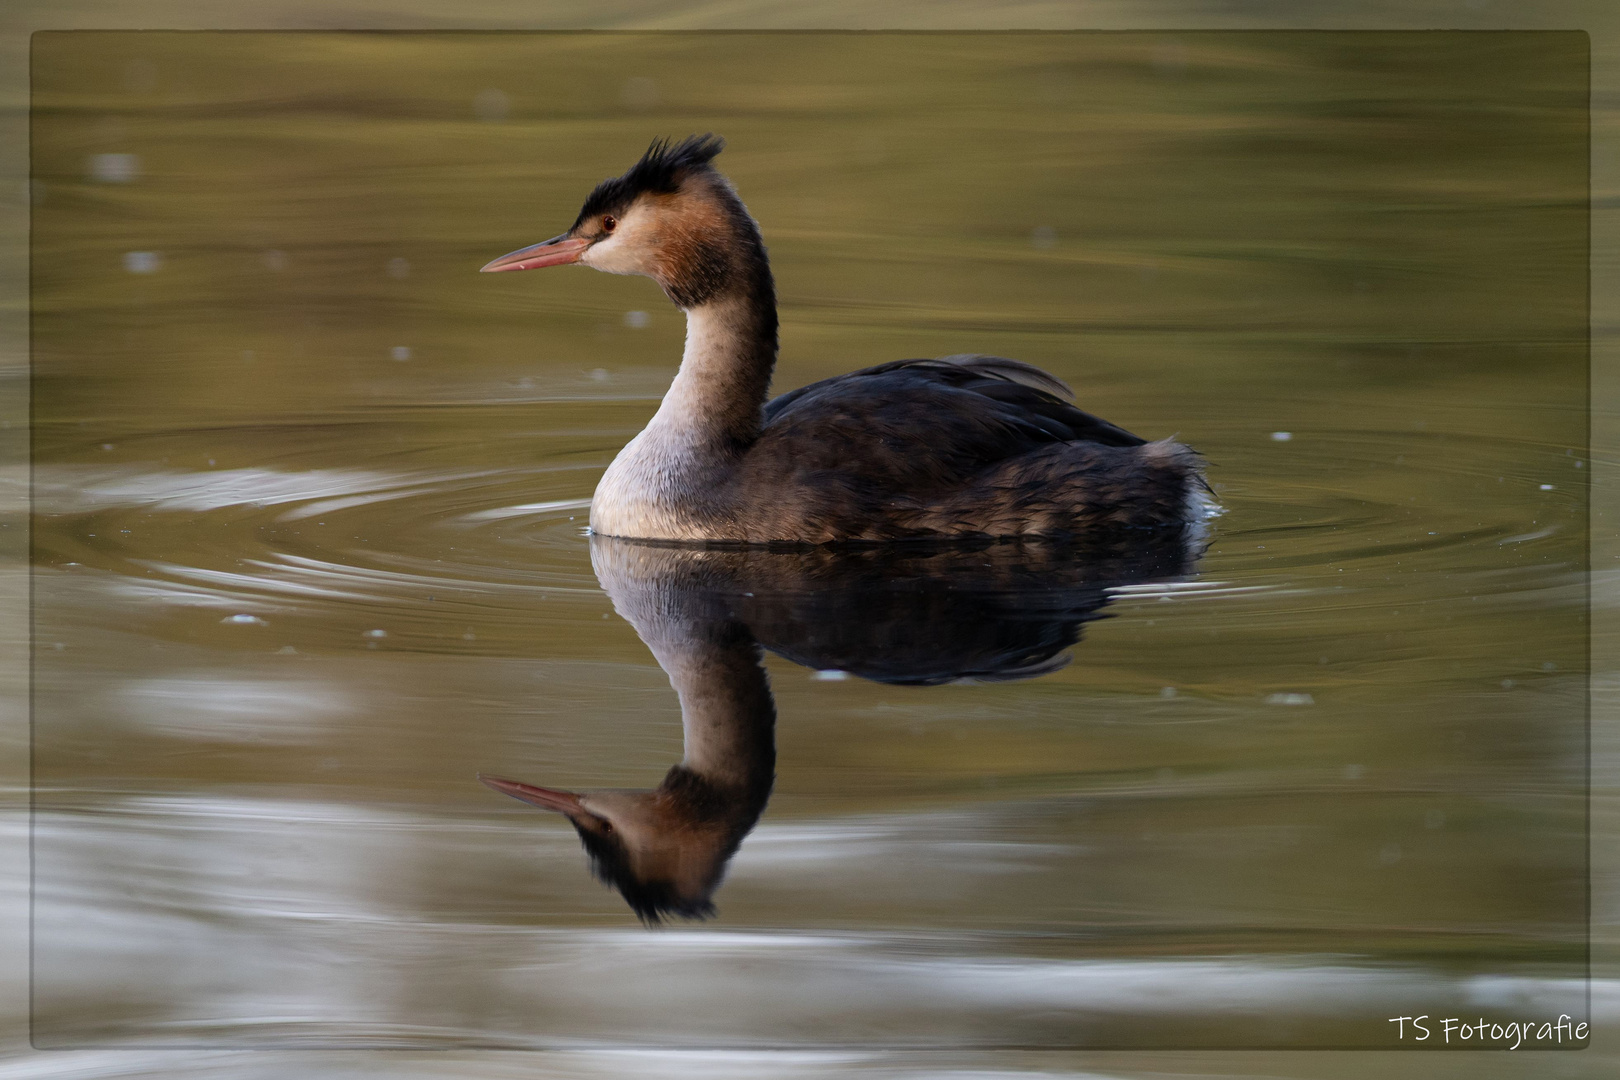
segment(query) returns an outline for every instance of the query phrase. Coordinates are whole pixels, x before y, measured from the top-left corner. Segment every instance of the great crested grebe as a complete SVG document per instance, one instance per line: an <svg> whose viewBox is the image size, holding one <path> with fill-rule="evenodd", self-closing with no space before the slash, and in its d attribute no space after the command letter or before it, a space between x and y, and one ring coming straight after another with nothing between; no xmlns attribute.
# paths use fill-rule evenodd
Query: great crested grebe
<svg viewBox="0 0 1620 1080"><path fill-rule="evenodd" d="M651 276L687 315L687 338L680 368L652 421L615 457L594 493L589 525L599 535L658 540L826 543L925 537L1062 536L1101 525L1160 527L1196 525L1209 508L1198 454L1172 440L1150 442L1071 406L1072 391L1058 379L1022 361L975 354L897 361L822 380L767 401L779 340L773 279L759 229L730 184L711 164L724 142L707 134L674 143L656 141L630 170L595 187L567 233L488 262L481 270L495 272L580 263L605 272Z"/></svg>

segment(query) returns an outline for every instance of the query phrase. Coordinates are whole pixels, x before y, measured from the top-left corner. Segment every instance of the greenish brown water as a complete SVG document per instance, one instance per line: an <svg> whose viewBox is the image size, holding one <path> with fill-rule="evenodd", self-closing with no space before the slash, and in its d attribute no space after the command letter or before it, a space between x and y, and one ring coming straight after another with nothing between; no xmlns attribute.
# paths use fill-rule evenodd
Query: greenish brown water
<svg viewBox="0 0 1620 1080"><path fill-rule="evenodd" d="M41 1045L1387 1046L1401 1014L1551 1016L1585 1007L1585 45L1580 35L62 35L34 40L35 1034ZM650 787L681 754L680 716L663 672L599 586L581 525L599 471L651 413L680 353L681 320L650 282L567 271L480 278L478 264L566 227L591 183L626 166L651 137L708 129L732 141L720 162L762 224L777 273L784 325L778 390L893 357L981 350L1037 362L1077 386L1083 406L1151 438L1176 433L1206 454L1226 512L1194 573L1121 588L1061 671L1023 682L917 688L823 679L773 656L779 776L770 808L733 861L714 922L648 931L589 877L571 830L476 784L478 770L570 787Z"/></svg>

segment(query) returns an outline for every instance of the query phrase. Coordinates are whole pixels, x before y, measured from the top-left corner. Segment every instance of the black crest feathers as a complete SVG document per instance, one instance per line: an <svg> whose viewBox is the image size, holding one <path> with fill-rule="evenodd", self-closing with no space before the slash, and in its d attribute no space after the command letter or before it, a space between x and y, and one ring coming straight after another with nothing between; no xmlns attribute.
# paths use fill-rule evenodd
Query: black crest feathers
<svg viewBox="0 0 1620 1080"><path fill-rule="evenodd" d="M621 176L602 181L587 197L575 226L595 215L623 209L639 195L646 193L670 194L677 190L682 180L693 171L706 168L725 146L724 140L712 134L690 136L676 143L663 139L655 139L641 158Z"/></svg>

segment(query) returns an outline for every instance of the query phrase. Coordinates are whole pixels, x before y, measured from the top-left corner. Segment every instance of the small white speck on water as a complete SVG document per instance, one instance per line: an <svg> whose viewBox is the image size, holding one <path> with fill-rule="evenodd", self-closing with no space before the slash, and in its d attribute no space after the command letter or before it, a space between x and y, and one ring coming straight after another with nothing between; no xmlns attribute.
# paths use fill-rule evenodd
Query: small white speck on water
<svg viewBox="0 0 1620 1080"><path fill-rule="evenodd" d="M1557 665L1553 662L1549 661L1542 663L1541 668L1542 672L1553 672L1557 670Z"/></svg>
<svg viewBox="0 0 1620 1080"><path fill-rule="evenodd" d="M412 349L408 346L393 346L390 351L391 358L396 361L407 361L411 359L412 355Z"/></svg>
<svg viewBox="0 0 1620 1080"><path fill-rule="evenodd" d="M1274 441L1283 442L1290 441L1294 435L1290 432L1286 431L1273 431L1269 437Z"/></svg>
<svg viewBox="0 0 1620 1080"><path fill-rule="evenodd" d="M1545 491L1550 491L1555 490L1554 485L1550 484L1541 484L1539 486L1540 490Z"/></svg>
<svg viewBox="0 0 1620 1080"><path fill-rule="evenodd" d="M382 629L371 629L364 632L364 636L370 638L386 638L388 635L387 631Z"/></svg>
<svg viewBox="0 0 1620 1080"><path fill-rule="evenodd" d="M650 324L650 317L648 312L641 310L631 310L624 314L623 321L625 326L634 329L644 328Z"/></svg>
<svg viewBox="0 0 1620 1080"><path fill-rule="evenodd" d="M473 98L473 109L477 118L486 122L502 122L509 116L511 104L509 96L499 89L491 87L481 91Z"/></svg>
<svg viewBox="0 0 1620 1080"><path fill-rule="evenodd" d="M114 449L114 444L110 443L101 444L101 449L104 451L109 451Z"/></svg>
<svg viewBox="0 0 1620 1080"><path fill-rule="evenodd" d="M476 640L476 635L470 631L462 634L462 639L465 641L472 641Z"/></svg>
<svg viewBox="0 0 1620 1080"><path fill-rule="evenodd" d="M1341 771L1342 777L1347 780L1360 780L1364 774L1364 767L1359 764L1346 764Z"/></svg>
<svg viewBox="0 0 1620 1080"><path fill-rule="evenodd" d="M1163 686L1159 693L1160 697L1164 699L1172 699L1178 696L1177 688L1170 686Z"/></svg>
<svg viewBox="0 0 1620 1080"><path fill-rule="evenodd" d="M104 183L129 183L141 178L141 164L139 156L131 153L101 153L91 155L87 163L87 172L92 179Z"/></svg>
<svg viewBox="0 0 1620 1080"><path fill-rule="evenodd" d="M157 252L149 251L132 251L124 253L122 259L123 267L127 272L137 274L148 274L156 272L161 266L161 257Z"/></svg>
<svg viewBox="0 0 1620 1080"><path fill-rule="evenodd" d="M386 270L389 276L398 279L403 279L409 276L411 268L409 261L402 257L394 257L387 262Z"/></svg>
<svg viewBox="0 0 1620 1080"><path fill-rule="evenodd" d="M288 263L288 256L283 250L271 249L262 253L261 260L266 269L276 272L286 270Z"/></svg>
<svg viewBox="0 0 1620 1080"><path fill-rule="evenodd" d="M290 645L285 645L277 650L277 655L297 655L297 651L296 648Z"/></svg>
<svg viewBox="0 0 1620 1080"><path fill-rule="evenodd" d="M236 614L222 619L221 622L225 624L244 625L267 625L266 621L256 616L249 614Z"/></svg>
<svg viewBox="0 0 1620 1080"><path fill-rule="evenodd" d="M241 359L245 362L253 362L256 358L256 352L253 350L242 350Z"/></svg>
<svg viewBox="0 0 1620 1080"><path fill-rule="evenodd" d="M216 466L216 460L213 458L207 458L207 464L211 467Z"/></svg>
<svg viewBox="0 0 1620 1080"><path fill-rule="evenodd" d="M1516 685L1516 681L1512 679L1503 679L1500 684L1501 688L1505 690L1514 688Z"/></svg>
<svg viewBox="0 0 1620 1080"><path fill-rule="evenodd" d="M1308 705L1314 705L1314 698L1310 693L1290 692L1281 692L1269 695L1266 699L1266 704L1295 706Z"/></svg>
<svg viewBox="0 0 1620 1080"><path fill-rule="evenodd" d="M811 676L812 679L818 681L846 681L849 677L848 672L836 669L821 670L814 671Z"/></svg>
<svg viewBox="0 0 1620 1080"><path fill-rule="evenodd" d="M592 369L588 376L593 380L597 382L606 382L609 378L609 372L603 368Z"/></svg>
<svg viewBox="0 0 1620 1080"><path fill-rule="evenodd" d="M1402 854L1402 848L1397 844L1386 845L1381 851L1379 858L1380 863L1387 865L1392 865L1400 861Z"/></svg>
<svg viewBox="0 0 1620 1080"><path fill-rule="evenodd" d="M1058 236L1056 229L1050 225L1041 225L1033 229L1030 238L1031 245L1037 249L1046 250L1056 247Z"/></svg>

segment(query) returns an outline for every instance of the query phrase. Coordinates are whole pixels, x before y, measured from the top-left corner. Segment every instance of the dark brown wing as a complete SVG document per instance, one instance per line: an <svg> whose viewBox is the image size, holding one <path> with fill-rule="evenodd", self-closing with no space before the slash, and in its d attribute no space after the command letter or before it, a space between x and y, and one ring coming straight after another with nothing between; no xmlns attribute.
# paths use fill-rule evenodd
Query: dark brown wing
<svg viewBox="0 0 1620 1080"><path fill-rule="evenodd" d="M955 485L993 464L1049 444L1083 442L1119 447L1144 445L1144 439L1074 407L1058 395L1068 390L1061 382L1029 365L999 357L974 356L892 362L811 384L775 398L765 408L766 425L756 449L764 459L782 462L799 474L835 471L912 493Z"/></svg>

